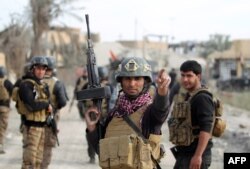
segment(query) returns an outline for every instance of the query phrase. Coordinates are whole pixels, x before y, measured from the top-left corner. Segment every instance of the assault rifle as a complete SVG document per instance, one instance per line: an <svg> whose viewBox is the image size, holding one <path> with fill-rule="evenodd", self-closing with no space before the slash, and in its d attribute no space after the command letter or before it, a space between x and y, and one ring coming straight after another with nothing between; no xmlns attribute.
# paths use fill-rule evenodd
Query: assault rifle
<svg viewBox="0 0 250 169"><path fill-rule="evenodd" d="M87 63L88 81L88 85L87 89L82 90L77 92L76 95L77 100L81 101L83 100L92 99L94 106L97 107L97 108L99 112L103 111L101 109L102 100L106 98L110 98L111 94L111 91L109 86L107 86L101 87L101 84L100 84L98 71L96 63L96 59L93 48L93 44L91 38L90 39L89 19L88 14L85 15L85 16L87 27L87 37L88 35L87 44L87 53L86 51L87 59ZM91 114L90 115L90 119L94 121L96 120L96 116L95 118L93 113Z"/></svg>
<svg viewBox="0 0 250 169"><path fill-rule="evenodd" d="M47 118L47 123L48 127L51 127L52 132L56 138L57 144L59 147L59 142L57 134L58 132L57 126L56 122L54 118L54 112L52 112Z"/></svg>

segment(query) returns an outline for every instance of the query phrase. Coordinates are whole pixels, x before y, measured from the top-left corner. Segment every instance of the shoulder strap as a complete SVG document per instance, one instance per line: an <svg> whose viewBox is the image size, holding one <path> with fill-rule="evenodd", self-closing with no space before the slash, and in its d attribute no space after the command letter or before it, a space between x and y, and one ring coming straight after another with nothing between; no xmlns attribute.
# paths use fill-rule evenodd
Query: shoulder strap
<svg viewBox="0 0 250 169"><path fill-rule="evenodd" d="M23 79L21 82L21 83L26 82L31 82L34 86L36 83L34 80L30 79Z"/></svg>
<svg viewBox="0 0 250 169"><path fill-rule="evenodd" d="M201 88L197 90L192 93L191 92L191 97L189 99L190 101L196 96L200 93L205 93L211 96L212 98L213 96L213 95L207 88L203 87L204 88Z"/></svg>
<svg viewBox="0 0 250 169"><path fill-rule="evenodd" d="M123 116L123 118L127 123L138 135L139 136L141 137L145 144L146 142L147 144L147 140L144 136L141 131L129 117L127 114ZM157 169L161 169L161 168L158 162L153 156L151 153L151 157L153 161L156 165L156 167Z"/></svg>
<svg viewBox="0 0 250 169"><path fill-rule="evenodd" d="M140 130L135 124L129 117L128 115L124 115L123 118L132 129L143 139L144 143L147 143L147 140L144 136Z"/></svg>

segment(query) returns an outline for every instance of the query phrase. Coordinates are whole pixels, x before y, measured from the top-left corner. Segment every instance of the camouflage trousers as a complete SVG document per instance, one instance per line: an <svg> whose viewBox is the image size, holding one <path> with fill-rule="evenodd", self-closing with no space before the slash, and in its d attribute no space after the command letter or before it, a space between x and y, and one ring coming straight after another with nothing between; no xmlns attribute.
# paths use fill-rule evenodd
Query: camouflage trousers
<svg viewBox="0 0 250 169"><path fill-rule="evenodd" d="M31 126L29 127L25 125L22 126L23 140L23 156L22 169L40 169L43 156L44 145L45 129L44 127L35 127Z"/></svg>
<svg viewBox="0 0 250 169"><path fill-rule="evenodd" d="M3 144L5 136L6 131L8 126L9 110L9 108L4 106L0 106L0 144Z"/></svg>
<svg viewBox="0 0 250 169"><path fill-rule="evenodd" d="M52 150L56 145L56 138L54 134L52 132L51 128L47 126L45 128L45 136L44 147L43 158L41 166L41 169L48 169L49 164L51 163L52 155ZM58 124L59 118L59 112L57 112L55 116L56 123Z"/></svg>

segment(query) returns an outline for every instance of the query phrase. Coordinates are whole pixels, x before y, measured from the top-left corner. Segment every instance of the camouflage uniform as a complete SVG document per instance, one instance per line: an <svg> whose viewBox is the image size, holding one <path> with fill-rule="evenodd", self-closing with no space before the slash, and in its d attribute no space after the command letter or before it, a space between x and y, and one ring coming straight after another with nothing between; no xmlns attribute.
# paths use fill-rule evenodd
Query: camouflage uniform
<svg viewBox="0 0 250 169"><path fill-rule="evenodd" d="M42 79L48 64L45 57L39 56L34 56L31 61L31 69L30 67L32 73L24 76L21 82L18 92L18 108L23 120L23 124L21 129L23 136L23 156L22 169L40 169L43 156L44 143L45 131L46 120L49 114L47 110L50 106L49 101L49 93L47 85L40 80Z"/></svg>
<svg viewBox="0 0 250 169"><path fill-rule="evenodd" d="M0 104L0 154L5 153L3 146L4 144L4 139L6 131L8 124L9 113L10 109L9 110L10 102L10 97L12 92L13 86L11 82L8 79L4 78L5 73L5 69L2 67L0 67Z"/></svg>
<svg viewBox="0 0 250 169"><path fill-rule="evenodd" d="M55 68L55 64L52 58L46 57L48 62L48 68L47 73L49 70L51 74L46 74L44 78L44 82L48 84L50 93L50 101L54 109L54 117L57 124L58 124L60 116L60 109L66 105L67 100L67 96L63 83L53 76L53 71ZM51 127L47 126L45 128L45 140L43 156L43 160L41 165L41 169L47 169L50 163L51 163L52 155L52 148L56 146L56 137L53 133L51 129Z"/></svg>

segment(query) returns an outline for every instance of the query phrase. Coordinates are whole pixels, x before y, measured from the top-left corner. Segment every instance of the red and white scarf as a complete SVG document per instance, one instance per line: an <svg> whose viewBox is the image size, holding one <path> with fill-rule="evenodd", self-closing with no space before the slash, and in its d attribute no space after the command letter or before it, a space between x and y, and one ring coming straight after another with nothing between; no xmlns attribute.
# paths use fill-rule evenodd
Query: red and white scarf
<svg viewBox="0 0 250 169"><path fill-rule="evenodd" d="M126 96L125 94L121 95L118 99L117 104L113 110L112 110L110 115L114 117L121 117L126 114L129 115L135 112L144 105L152 101L152 99L149 93L150 92L148 92L139 96L135 99L131 99Z"/></svg>

